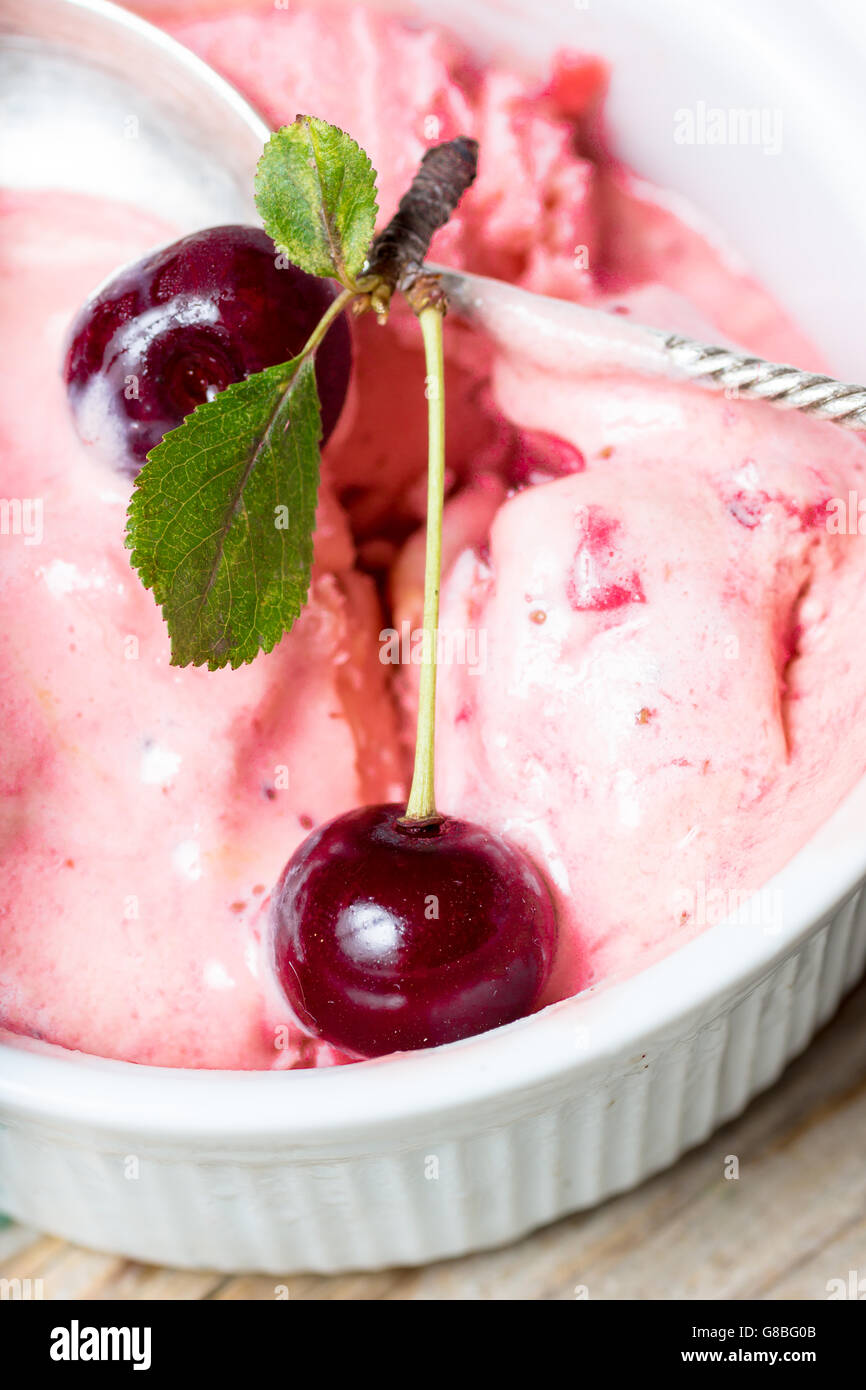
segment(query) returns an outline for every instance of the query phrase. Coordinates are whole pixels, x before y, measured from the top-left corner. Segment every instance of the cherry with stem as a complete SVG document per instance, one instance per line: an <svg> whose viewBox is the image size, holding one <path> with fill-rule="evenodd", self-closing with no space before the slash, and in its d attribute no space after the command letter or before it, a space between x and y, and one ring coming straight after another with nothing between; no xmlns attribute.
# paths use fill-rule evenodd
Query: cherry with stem
<svg viewBox="0 0 866 1390"><path fill-rule="evenodd" d="M306 1028L355 1058L455 1041L521 1017L541 1001L554 955L557 927L551 897L539 872L524 853L484 827L437 812L435 797L435 737L438 633L445 465L444 291L424 262L434 232L446 223L475 177L478 151L475 141L461 137L429 149L393 218L375 238L358 278L345 274L338 294L325 278L274 261L274 241L261 229L230 226L196 232L120 271L84 305L73 327L65 368L68 394L79 433L133 478L144 464L163 466L167 436L186 430L191 412L207 434L203 415L232 384L263 375L265 368L304 361L312 366L324 439L334 427L345 397L352 354L344 310L372 311L384 322L394 293L402 293L418 318L424 345L429 444L423 639L414 770L407 804L360 807L314 831L287 863L272 899L274 964L288 1002ZM133 551L149 537L145 501L163 492L151 482L138 492ZM232 454L228 467L249 469L262 440L254 431L249 453ZM214 655L205 633L186 638L193 659ZM149 588L158 569L154 550L142 550ZM224 429L195 448L213 453L225 443ZM163 543L166 522L160 513L156 529Z"/></svg>
<svg viewBox="0 0 866 1390"><path fill-rule="evenodd" d="M552 965L556 941L555 913L547 885L524 852L478 824L439 814L435 800L435 730L438 632L445 466L444 296L437 278L422 266L434 230L445 222L474 176L478 148L462 137L429 151L394 219L375 240L365 276L359 281L363 302L383 319L395 289L402 291L417 314L424 343L428 410L428 479L423 634L414 770L407 804L364 807L337 818L312 833L287 863L273 897L274 962L285 994L302 1026L358 1059L451 1042L512 1021L531 1011L540 999Z"/></svg>

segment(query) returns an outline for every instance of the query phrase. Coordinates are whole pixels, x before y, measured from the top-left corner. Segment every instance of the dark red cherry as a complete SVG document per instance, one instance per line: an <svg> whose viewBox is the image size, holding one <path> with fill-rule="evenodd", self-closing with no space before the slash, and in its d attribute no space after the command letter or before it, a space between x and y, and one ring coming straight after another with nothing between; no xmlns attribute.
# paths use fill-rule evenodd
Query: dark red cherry
<svg viewBox="0 0 866 1390"><path fill-rule="evenodd" d="M534 1009L548 977L556 943L555 911L540 872L521 851L477 824L446 817L432 823L400 824L405 809L397 804L355 809L313 832L288 861L274 896L273 923L276 970L285 994L301 1022L336 1047L355 1056L368 1057L451 1042L515 1020Z"/></svg>
<svg viewBox="0 0 866 1390"><path fill-rule="evenodd" d="M251 226L223 226L196 232L122 269L84 304L72 326L64 373L78 433L115 466L134 476L165 433L176 427L189 412L228 385L264 368L289 359L301 349L336 293L330 282L307 274L280 258L266 232ZM333 324L317 352L316 370L325 440L333 430L344 401L352 363L349 327L342 317Z"/></svg>

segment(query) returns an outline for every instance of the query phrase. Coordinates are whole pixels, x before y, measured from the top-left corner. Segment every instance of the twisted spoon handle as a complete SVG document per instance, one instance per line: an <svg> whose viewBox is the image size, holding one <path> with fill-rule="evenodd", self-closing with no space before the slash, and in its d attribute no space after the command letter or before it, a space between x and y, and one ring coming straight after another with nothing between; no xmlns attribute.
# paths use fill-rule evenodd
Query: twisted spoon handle
<svg viewBox="0 0 866 1390"><path fill-rule="evenodd" d="M558 373L564 362L594 370L629 368L641 374L690 381L729 395L763 400L778 408L797 410L849 429L866 431L866 386L851 385L788 365L777 364L727 347L709 345L668 330L652 328L599 309L538 295L496 280L436 266L427 267L440 278L453 307L469 321L481 327L507 351L518 345L537 364Z"/></svg>
<svg viewBox="0 0 866 1390"><path fill-rule="evenodd" d="M810 373L788 365L775 364L721 347L708 345L680 335L659 333L668 356L679 374L716 390L729 392L732 396L763 399L780 408L796 409L854 430L866 430L866 387L841 383L830 377Z"/></svg>

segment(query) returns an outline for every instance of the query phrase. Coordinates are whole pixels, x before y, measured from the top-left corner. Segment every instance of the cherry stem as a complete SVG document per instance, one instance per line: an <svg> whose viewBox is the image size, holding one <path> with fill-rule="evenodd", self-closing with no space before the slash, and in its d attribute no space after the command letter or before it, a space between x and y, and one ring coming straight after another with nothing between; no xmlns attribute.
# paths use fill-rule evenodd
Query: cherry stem
<svg viewBox="0 0 866 1390"><path fill-rule="evenodd" d="M420 678L414 771L404 821L428 821L437 817L434 786L435 757L434 753L438 631L445 465L445 404L443 330L444 310L442 304L431 304L421 309L418 315L424 341L426 368L426 394L428 402L428 481L422 660Z"/></svg>
<svg viewBox="0 0 866 1390"><path fill-rule="evenodd" d="M357 291L353 289L343 289L333 300L315 327L301 350L298 354L298 358L306 357L317 349L334 320L340 315L357 296Z"/></svg>

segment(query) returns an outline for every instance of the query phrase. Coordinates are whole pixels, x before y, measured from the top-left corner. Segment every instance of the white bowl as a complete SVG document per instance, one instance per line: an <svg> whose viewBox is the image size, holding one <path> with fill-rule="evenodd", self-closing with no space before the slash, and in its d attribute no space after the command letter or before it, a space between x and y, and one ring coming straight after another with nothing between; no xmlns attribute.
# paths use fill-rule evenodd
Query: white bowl
<svg viewBox="0 0 866 1390"><path fill-rule="evenodd" d="M501 1030L441 1049L332 1070L285 1073L191 1072L105 1061L18 1039L0 1047L0 1209L68 1238L149 1261L226 1269L330 1271L422 1262L502 1241L642 1181L742 1109L808 1042L862 972L866 958L866 786L863 780L815 837L769 884L785 910L775 934L723 922L634 978L596 989ZM769 28L757 27L741 7L619 0L565 17L562 2L467 7L438 0L435 11L480 43L495 33L508 50L536 54L578 20L593 32L586 45L619 58L611 112L618 147L646 173L697 198L724 226L732 206L743 214L735 236L767 279L796 307L839 371L864 374L858 346L858 296L812 303L798 264L789 218L794 173L827 201L797 216L815 246L831 240L834 252L823 283L829 297L844 274L856 285L866 222L861 196L814 152L834 148L842 165L858 168L857 127L838 118L845 109L862 123L864 98L853 83L852 38L837 46L838 70L797 26L799 6L785 5L785 43L778 42L781 9L765 0ZM760 105L784 104L767 93L795 90L801 103L805 77L815 86L816 108L785 139L786 177L755 172L749 159L721 160L714 175L670 138L673 110L700 99L723 106L751 104L742 93L762 92ZM259 127L232 95L225 106L258 138ZM752 44L726 43L718 35L749 24ZM219 106L223 85L195 71L212 100ZM127 27L125 44L157 41ZM170 62L171 46L160 37L159 52ZM818 96L832 78L834 101Z"/></svg>

